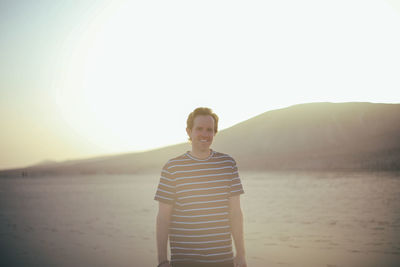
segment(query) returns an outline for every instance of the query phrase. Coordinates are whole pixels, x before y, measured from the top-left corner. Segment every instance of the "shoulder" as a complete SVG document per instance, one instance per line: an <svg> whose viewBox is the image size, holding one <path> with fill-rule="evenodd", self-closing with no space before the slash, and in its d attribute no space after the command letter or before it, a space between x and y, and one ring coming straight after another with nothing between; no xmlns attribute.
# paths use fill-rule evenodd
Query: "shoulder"
<svg viewBox="0 0 400 267"><path fill-rule="evenodd" d="M220 152L218 152L214 151L214 158L216 158L230 161L234 164L236 164L236 162L234 158L228 154Z"/></svg>
<svg viewBox="0 0 400 267"><path fill-rule="evenodd" d="M163 169L166 170L167 170L177 165L179 165L189 160L190 160L186 154L186 153L180 155L170 159L164 164Z"/></svg>

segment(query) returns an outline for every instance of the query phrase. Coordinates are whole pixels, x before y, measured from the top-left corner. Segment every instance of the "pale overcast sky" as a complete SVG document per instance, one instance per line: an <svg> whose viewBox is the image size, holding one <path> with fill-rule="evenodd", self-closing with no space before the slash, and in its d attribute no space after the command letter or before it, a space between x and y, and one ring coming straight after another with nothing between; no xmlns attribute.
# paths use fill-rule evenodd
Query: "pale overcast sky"
<svg viewBox="0 0 400 267"><path fill-rule="evenodd" d="M400 4L395 1L124 1L28 1L0 1L0 121L0 169L27 165L47 159L60 160L79 158L103 154L145 150L186 141L185 124L187 115L197 106L210 106L220 117L220 129L225 128L269 110L307 102L339 102L358 101L400 103Z"/></svg>

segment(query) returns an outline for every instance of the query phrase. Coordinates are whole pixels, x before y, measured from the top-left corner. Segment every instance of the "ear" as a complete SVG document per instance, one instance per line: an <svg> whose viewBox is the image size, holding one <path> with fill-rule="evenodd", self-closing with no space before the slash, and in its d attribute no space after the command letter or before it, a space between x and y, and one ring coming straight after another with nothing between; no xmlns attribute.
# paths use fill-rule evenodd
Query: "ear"
<svg viewBox="0 0 400 267"><path fill-rule="evenodd" d="M186 128L186 131L189 137L191 137L191 134L192 130L190 128Z"/></svg>

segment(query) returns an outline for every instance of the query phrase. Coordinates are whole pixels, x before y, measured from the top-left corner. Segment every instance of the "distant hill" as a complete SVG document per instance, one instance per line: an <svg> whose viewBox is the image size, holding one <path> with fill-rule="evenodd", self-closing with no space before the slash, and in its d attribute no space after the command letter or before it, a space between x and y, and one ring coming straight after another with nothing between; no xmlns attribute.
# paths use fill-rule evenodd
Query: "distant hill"
<svg viewBox="0 0 400 267"><path fill-rule="evenodd" d="M229 149L230 153L235 156L244 169L262 169L269 170L273 169L310 170L400 170L400 104L348 103L312 103L297 105L282 109L270 111L238 124L221 133L218 139L218 145L225 150Z"/></svg>
<svg viewBox="0 0 400 267"><path fill-rule="evenodd" d="M296 105L281 109L269 111L219 132L215 138L212 146L214 150L227 153L233 156L238 163L240 170L315 170L322 171L329 170L400 171L400 104L356 103L310 103ZM50 162L24 168L0 171L0 176L31 176L50 175L93 174L107 173L111 174L140 173L159 170L168 159L190 150L190 144L184 143L145 152L124 154L61 162Z"/></svg>

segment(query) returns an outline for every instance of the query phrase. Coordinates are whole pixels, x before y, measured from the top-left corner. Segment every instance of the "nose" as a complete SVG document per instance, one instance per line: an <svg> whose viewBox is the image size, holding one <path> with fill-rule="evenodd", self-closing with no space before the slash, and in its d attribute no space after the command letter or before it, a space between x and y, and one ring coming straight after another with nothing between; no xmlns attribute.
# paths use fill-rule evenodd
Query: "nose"
<svg viewBox="0 0 400 267"><path fill-rule="evenodd" d="M201 134L202 137L208 137L212 136L212 132L208 131L204 130L206 131L202 131Z"/></svg>

